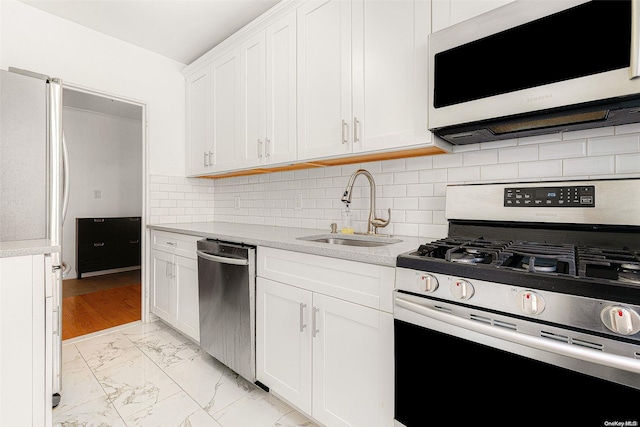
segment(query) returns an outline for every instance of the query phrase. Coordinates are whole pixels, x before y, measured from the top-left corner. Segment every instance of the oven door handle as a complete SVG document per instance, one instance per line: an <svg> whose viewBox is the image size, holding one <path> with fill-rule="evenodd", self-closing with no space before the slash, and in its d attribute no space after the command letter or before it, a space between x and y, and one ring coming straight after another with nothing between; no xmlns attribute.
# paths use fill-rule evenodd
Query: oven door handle
<svg viewBox="0 0 640 427"><path fill-rule="evenodd" d="M484 335L540 350L549 352L601 365L634 373L640 373L640 360L602 352L586 348L524 334L507 329L486 324L446 313L403 298L395 295L395 305L410 311L444 323L456 326Z"/></svg>

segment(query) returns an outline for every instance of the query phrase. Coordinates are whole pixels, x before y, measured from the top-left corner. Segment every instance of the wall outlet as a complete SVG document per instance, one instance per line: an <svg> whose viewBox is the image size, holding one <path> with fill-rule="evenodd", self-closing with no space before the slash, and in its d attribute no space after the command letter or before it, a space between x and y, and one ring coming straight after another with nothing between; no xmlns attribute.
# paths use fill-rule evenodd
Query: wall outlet
<svg viewBox="0 0 640 427"><path fill-rule="evenodd" d="M240 208L240 201L241 199L239 195L236 195L234 198L234 206L236 210L239 210Z"/></svg>
<svg viewBox="0 0 640 427"><path fill-rule="evenodd" d="M294 210L302 210L303 206L302 198L302 194L298 193L297 192L294 196Z"/></svg>
<svg viewBox="0 0 640 427"><path fill-rule="evenodd" d="M101 199L101 190L94 190L94 199Z"/></svg>

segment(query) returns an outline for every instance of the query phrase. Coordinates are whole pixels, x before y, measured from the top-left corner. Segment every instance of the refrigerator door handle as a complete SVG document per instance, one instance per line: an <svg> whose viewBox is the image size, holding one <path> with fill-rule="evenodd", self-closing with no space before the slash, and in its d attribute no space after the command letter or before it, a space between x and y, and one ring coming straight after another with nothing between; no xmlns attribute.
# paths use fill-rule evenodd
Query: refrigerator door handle
<svg viewBox="0 0 640 427"><path fill-rule="evenodd" d="M69 188L70 184L69 171L69 164L68 151L65 136L63 132L62 139L62 149L63 155L62 159L63 163L62 169L63 173L63 194L62 217L62 221L63 223L66 217L69 199Z"/></svg>

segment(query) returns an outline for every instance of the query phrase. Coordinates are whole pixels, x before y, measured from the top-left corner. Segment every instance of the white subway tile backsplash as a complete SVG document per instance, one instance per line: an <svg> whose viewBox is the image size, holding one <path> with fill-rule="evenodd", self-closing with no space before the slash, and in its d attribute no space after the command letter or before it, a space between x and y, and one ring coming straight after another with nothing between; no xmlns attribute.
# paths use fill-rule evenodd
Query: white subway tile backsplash
<svg viewBox="0 0 640 427"><path fill-rule="evenodd" d="M541 160L558 159L580 157L585 157L587 154L587 145L586 140L573 141L550 144L544 144L539 146L539 159Z"/></svg>
<svg viewBox="0 0 640 427"><path fill-rule="evenodd" d="M627 177L640 177L640 125L627 125L618 127L540 136L455 147L451 154L372 162L220 179L215 180L156 175L149 176L147 190L149 223L205 221L223 221L251 224L262 224L286 227L308 227L328 230L332 222L340 223L345 206L340 199L350 175L359 168L369 170L376 180L376 215L386 218L386 209L391 208L391 224L378 232L399 235L417 235L426 239L446 237L448 228L445 210L446 189L449 184L471 182L498 182ZM365 231L369 210L369 183L363 176L355 181L351 207L356 231ZM303 195L303 210L294 209L294 196L297 192ZM235 209L234 196L241 196L241 209Z"/></svg>
<svg viewBox="0 0 640 427"><path fill-rule="evenodd" d="M634 153L640 151L640 136L636 135L619 135L610 137L590 139L588 142L587 147L589 156L597 156L611 154L615 154Z"/></svg>
<svg viewBox="0 0 640 427"><path fill-rule="evenodd" d="M616 156L615 161L615 172L619 174L636 173L640 173L640 154L628 154L626 155L620 155Z"/></svg>
<svg viewBox="0 0 640 427"><path fill-rule="evenodd" d="M498 149L491 149L489 150L484 150L468 152L463 154L463 163L465 167L480 165L498 164Z"/></svg>
<svg viewBox="0 0 640 427"><path fill-rule="evenodd" d="M525 162L519 163L519 178L542 178L562 175L563 167L562 160L553 160L549 161Z"/></svg>
<svg viewBox="0 0 640 427"><path fill-rule="evenodd" d="M513 163L520 162L533 161L538 160L538 145L528 145L526 146L510 147L499 150L498 159L498 163Z"/></svg>
<svg viewBox="0 0 640 427"><path fill-rule="evenodd" d="M563 160L563 175L568 176L585 175L594 176L608 174L613 174L615 171L615 156L600 156L598 157L594 157L575 159L567 159Z"/></svg>

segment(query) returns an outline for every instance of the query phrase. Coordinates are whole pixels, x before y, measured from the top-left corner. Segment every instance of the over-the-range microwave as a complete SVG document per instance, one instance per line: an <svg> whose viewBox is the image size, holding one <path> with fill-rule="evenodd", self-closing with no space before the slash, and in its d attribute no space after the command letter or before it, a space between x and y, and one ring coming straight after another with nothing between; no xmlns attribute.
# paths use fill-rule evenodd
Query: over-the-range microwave
<svg viewBox="0 0 640 427"><path fill-rule="evenodd" d="M465 144L640 122L640 0L517 0L486 13L431 34L429 38L430 59L429 70L429 129L452 144Z"/></svg>

